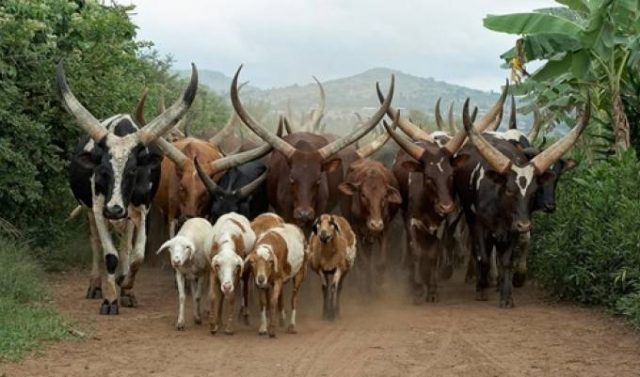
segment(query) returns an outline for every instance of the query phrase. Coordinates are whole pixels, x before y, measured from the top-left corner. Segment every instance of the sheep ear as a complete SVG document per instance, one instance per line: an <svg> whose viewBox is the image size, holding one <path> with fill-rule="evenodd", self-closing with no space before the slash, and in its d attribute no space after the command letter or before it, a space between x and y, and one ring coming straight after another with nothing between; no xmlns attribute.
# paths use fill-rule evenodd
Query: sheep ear
<svg viewBox="0 0 640 377"><path fill-rule="evenodd" d="M278 261L276 257L275 253L272 252L272 255L274 263L274 271L277 273L279 273L279 270Z"/></svg>
<svg viewBox="0 0 640 377"><path fill-rule="evenodd" d="M320 220L320 217L317 217L314 221L311 228L312 233L317 234L318 230L317 228Z"/></svg>
<svg viewBox="0 0 640 377"><path fill-rule="evenodd" d="M161 253L163 250L167 249L171 246L173 242L172 238L171 240L166 241L157 251L156 253L157 255Z"/></svg>

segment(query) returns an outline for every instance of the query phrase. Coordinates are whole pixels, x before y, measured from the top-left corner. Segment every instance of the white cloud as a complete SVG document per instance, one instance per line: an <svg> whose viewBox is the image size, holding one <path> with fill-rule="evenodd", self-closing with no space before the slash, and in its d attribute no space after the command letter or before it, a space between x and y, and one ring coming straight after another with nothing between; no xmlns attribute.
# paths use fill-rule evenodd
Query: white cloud
<svg viewBox="0 0 640 377"><path fill-rule="evenodd" d="M191 60L201 68L215 69L231 76L239 64L246 63L243 78L251 80L252 84L265 87L309 82L313 74L324 80L355 74L370 68L384 66L409 73L482 89L497 89L507 75L507 71L501 69L498 55L514 45L514 36L499 34L483 28L482 19L488 14L501 14L525 11L555 5L552 0L491 0L473 1L413 0L399 1L363 0L183 0L179 1L127 0L137 5L135 21L140 28L138 38L153 41L161 53L175 55L177 68L186 68Z"/></svg>

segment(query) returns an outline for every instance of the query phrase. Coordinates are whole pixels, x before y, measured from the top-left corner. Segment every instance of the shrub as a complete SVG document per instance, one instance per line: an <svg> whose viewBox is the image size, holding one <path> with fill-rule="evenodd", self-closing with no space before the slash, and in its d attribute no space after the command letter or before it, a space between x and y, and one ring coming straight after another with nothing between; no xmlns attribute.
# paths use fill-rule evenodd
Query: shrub
<svg viewBox="0 0 640 377"><path fill-rule="evenodd" d="M589 305L603 305L640 324L640 218L640 165L634 152L630 151L623 156L587 167L582 167L567 176L560 182L557 193L558 211L553 215L536 214L536 226L532 241L531 264L534 274L541 285L558 297Z"/></svg>

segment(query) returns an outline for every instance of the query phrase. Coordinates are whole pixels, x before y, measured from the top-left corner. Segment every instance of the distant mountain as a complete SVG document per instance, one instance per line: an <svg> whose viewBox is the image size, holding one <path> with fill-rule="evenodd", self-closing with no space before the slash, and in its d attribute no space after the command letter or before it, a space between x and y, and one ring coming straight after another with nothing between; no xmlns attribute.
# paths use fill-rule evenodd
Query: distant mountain
<svg viewBox="0 0 640 377"><path fill-rule="evenodd" d="M379 105L374 84L379 81L385 94L393 73L396 81L393 103L394 107L402 109L406 115L412 110L417 110L426 114L429 118L433 119L434 107L438 97L442 97L442 112L445 119L450 102L455 101L455 113L457 118L461 117L462 105L467 97L471 98L473 106L478 106L481 115L494 103L498 96L497 92L485 92L447 83L430 78L424 78L385 68L374 68L353 76L327 81L321 81L326 92L327 101L326 114L323 120L336 132L343 133L343 127L348 127L355 123L354 111L365 117L373 114ZM293 110L293 119L299 121L303 113L307 114L319 104L319 92L315 82L303 85L293 85L285 87L266 89L251 87L243 89L241 96L246 102L259 102L267 104L272 109L271 124L276 114L287 114L288 103ZM231 79L220 72L204 70L199 72L201 82L227 98ZM185 70L181 75L188 75Z"/></svg>

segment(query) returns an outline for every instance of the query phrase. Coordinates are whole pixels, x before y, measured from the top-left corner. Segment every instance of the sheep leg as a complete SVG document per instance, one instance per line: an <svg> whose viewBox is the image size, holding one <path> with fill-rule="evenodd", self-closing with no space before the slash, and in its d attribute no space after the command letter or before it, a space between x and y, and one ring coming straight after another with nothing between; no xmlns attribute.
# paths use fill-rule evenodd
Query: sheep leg
<svg viewBox="0 0 640 377"><path fill-rule="evenodd" d="M271 338L276 337L275 330L275 322L277 314L278 301L280 296L282 292L282 281L276 280L273 285L269 305L270 305L270 309L268 325L268 333Z"/></svg>
<svg viewBox="0 0 640 377"><path fill-rule="evenodd" d="M331 291L331 303L330 301L331 308L331 312L330 310L331 315L330 320L335 320L338 314L338 292L342 277L342 272L340 268L337 268L333 276L333 277L330 289Z"/></svg>
<svg viewBox="0 0 640 377"><path fill-rule="evenodd" d="M267 335L267 317L268 295L268 289L259 289L259 295L261 314L261 323L259 329L259 335Z"/></svg>
<svg viewBox="0 0 640 377"><path fill-rule="evenodd" d="M323 295L323 308L322 319L327 320L329 315L328 312L329 311L328 304L328 278L325 273L324 271L319 271L319 273L321 280L321 284Z"/></svg>
<svg viewBox="0 0 640 377"><path fill-rule="evenodd" d="M216 274L212 273L210 276L210 302L211 304L209 317L210 331L211 334L216 334L219 328L221 316L222 303L221 302L222 300L220 286Z"/></svg>
<svg viewBox="0 0 640 377"><path fill-rule="evenodd" d="M242 301L241 308L239 314L240 318L244 323L244 324L248 326L250 325L249 318L249 290L251 274L251 270L249 266L246 266L243 272L242 277Z"/></svg>
<svg viewBox="0 0 640 377"><path fill-rule="evenodd" d="M92 253L92 266L90 276L89 288L87 290L86 299L101 299L102 295L100 269L100 254L102 250L94 216L92 211L88 211L87 213L90 230L90 238Z"/></svg>
<svg viewBox="0 0 640 377"><path fill-rule="evenodd" d="M292 290L291 301L291 312L290 323L287 329L287 333L293 334L297 333L296 326L296 316L297 308L298 296L305 274L305 267L303 266L294 277Z"/></svg>
<svg viewBox="0 0 640 377"><path fill-rule="evenodd" d="M107 221L104 219L102 211L105 199L103 195L97 195L94 201L92 209L96 225L97 232L99 236L102 247L107 275L107 291L103 293L104 299L101 304L99 313L103 315L115 315L119 314L118 291L116 288L116 272L118 264L118 254L113 243L109 230Z"/></svg>
<svg viewBox="0 0 640 377"><path fill-rule="evenodd" d="M348 272L345 272L343 273L338 285L337 297L336 316L336 317L340 317L341 313L341 311L340 298L343 286L344 279L347 273Z"/></svg>
<svg viewBox="0 0 640 377"><path fill-rule="evenodd" d="M195 277L194 281L190 285L193 302L193 307L194 323L198 325L202 323L201 314L201 297L203 285L203 277Z"/></svg>
<svg viewBox="0 0 640 377"><path fill-rule="evenodd" d="M283 328L286 324L286 313L284 307L284 294L281 294L278 299L278 311L280 315L279 320L279 326Z"/></svg>
<svg viewBox="0 0 640 377"><path fill-rule="evenodd" d="M225 334L229 335L233 335L234 331L233 325L233 321L235 312L235 292L231 292L233 293L228 294L226 298L229 305L228 309L227 318L227 322L224 330Z"/></svg>
<svg viewBox="0 0 640 377"><path fill-rule="evenodd" d="M178 289L179 304L178 309L178 318L176 324L176 329L180 331L185 330L184 310L186 297L185 290L184 282L185 280L184 275L180 272L176 270L175 275L176 282Z"/></svg>

